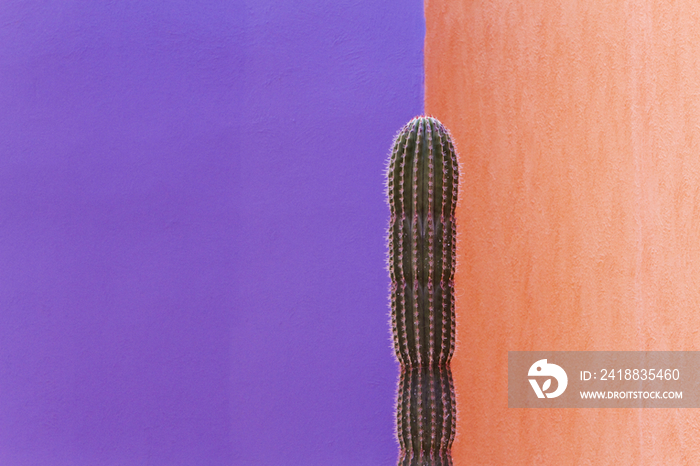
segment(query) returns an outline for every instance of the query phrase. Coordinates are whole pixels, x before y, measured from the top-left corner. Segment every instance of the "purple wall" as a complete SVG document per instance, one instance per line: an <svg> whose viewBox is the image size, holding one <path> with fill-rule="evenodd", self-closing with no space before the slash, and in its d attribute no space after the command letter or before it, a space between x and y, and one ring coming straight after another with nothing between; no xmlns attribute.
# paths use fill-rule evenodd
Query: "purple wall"
<svg viewBox="0 0 700 466"><path fill-rule="evenodd" d="M112 1L4 1L0 16L0 465L393 465L397 454L392 417L397 370L390 348L384 235L389 213L383 199L383 169L393 134L423 107L423 4L416 1L332 2Z"/></svg>

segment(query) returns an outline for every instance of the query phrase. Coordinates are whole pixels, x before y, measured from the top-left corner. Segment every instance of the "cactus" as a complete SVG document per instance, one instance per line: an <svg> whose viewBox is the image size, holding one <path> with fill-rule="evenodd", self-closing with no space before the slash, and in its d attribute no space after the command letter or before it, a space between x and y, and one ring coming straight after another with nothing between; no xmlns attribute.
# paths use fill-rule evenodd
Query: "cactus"
<svg viewBox="0 0 700 466"><path fill-rule="evenodd" d="M401 451L399 461L400 466L452 465L451 448L455 434L456 414L455 397L450 366L455 344L454 272L456 259L455 250L456 237L455 214L458 185L458 166L455 151L448 130L437 120L430 117L415 117L395 137L388 173L388 193L391 215L388 239L389 245L389 270L391 278L391 315L394 350L401 367L396 413L397 433Z"/></svg>

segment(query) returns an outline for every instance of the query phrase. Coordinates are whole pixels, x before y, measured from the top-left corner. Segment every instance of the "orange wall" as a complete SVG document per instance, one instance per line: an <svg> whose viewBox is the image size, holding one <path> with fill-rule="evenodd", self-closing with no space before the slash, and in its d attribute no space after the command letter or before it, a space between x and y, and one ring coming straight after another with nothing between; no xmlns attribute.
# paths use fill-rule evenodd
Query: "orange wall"
<svg viewBox="0 0 700 466"><path fill-rule="evenodd" d="M699 350L700 340L700 9L695 1L568 1L554 0L490 1L426 0L426 112L442 120L452 132L460 154L461 188L458 209L458 346L453 363L459 407L458 433L454 448L455 465L661 465L700 464L700 414L697 410L515 409L507 408L507 350Z"/></svg>

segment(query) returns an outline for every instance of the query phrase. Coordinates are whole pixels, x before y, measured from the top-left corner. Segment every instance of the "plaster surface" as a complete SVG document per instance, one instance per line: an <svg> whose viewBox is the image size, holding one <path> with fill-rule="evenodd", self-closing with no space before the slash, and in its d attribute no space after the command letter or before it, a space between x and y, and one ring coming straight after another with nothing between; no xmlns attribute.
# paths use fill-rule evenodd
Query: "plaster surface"
<svg viewBox="0 0 700 466"><path fill-rule="evenodd" d="M697 437L698 412L687 409L649 410L528 410L507 408L507 350L700 350L700 175L700 22L694 2L632 1L500 1L426 1L426 112L440 119L453 133L462 166L458 211L457 328L458 345L453 363L459 413L454 455L456 465L543 465L696 464L700 459Z"/></svg>
<svg viewBox="0 0 700 466"><path fill-rule="evenodd" d="M398 368L391 351L385 238L389 213L384 198L384 172L393 135L423 108L423 6L421 2L143 1L3 1L0 16L0 465L51 465L391 465L398 455L393 414Z"/></svg>

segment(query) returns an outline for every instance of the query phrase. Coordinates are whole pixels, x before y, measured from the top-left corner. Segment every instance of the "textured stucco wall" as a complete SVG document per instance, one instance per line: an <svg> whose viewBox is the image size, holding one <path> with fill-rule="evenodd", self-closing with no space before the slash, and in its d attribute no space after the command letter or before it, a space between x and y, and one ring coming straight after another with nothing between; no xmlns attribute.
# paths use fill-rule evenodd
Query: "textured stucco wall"
<svg viewBox="0 0 700 466"><path fill-rule="evenodd" d="M393 134L423 108L423 4L416 1L205 1L28 1L3 1L0 16L0 465L53 465L390 465L397 458L393 413L398 368L390 347L385 241L389 210L384 201L384 169Z"/></svg>
<svg viewBox="0 0 700 466"><path fill-rule="evenodd" d="M245 53L240 159L235 192L240 225L235 240L238 265L235 291L237 310L232 336L234 361L233 366L236 465L393 465L398 457L398 444L394 437L394 401L399 372L392 352L389 322L389 279L385 262L389 210L385 200L385 171L393 135L412 117L423 111L423 62L424 20L422 3L401 1L248 2Z"/></svg>
<svg viewBox="0 0 700 466"><path fill-rule="evenodd" d="M458 223L458 346L453 364L459 407L458 436L454 447L455 465L695 464L700 461L697 427L700 418L696 410L519 410L507 408L507 350L700 350L700 45L700 19L695 2L637 1L461 1L429 0L426 5L426 112L439 118L451 129L459 151L462 168Z"/></svg>

